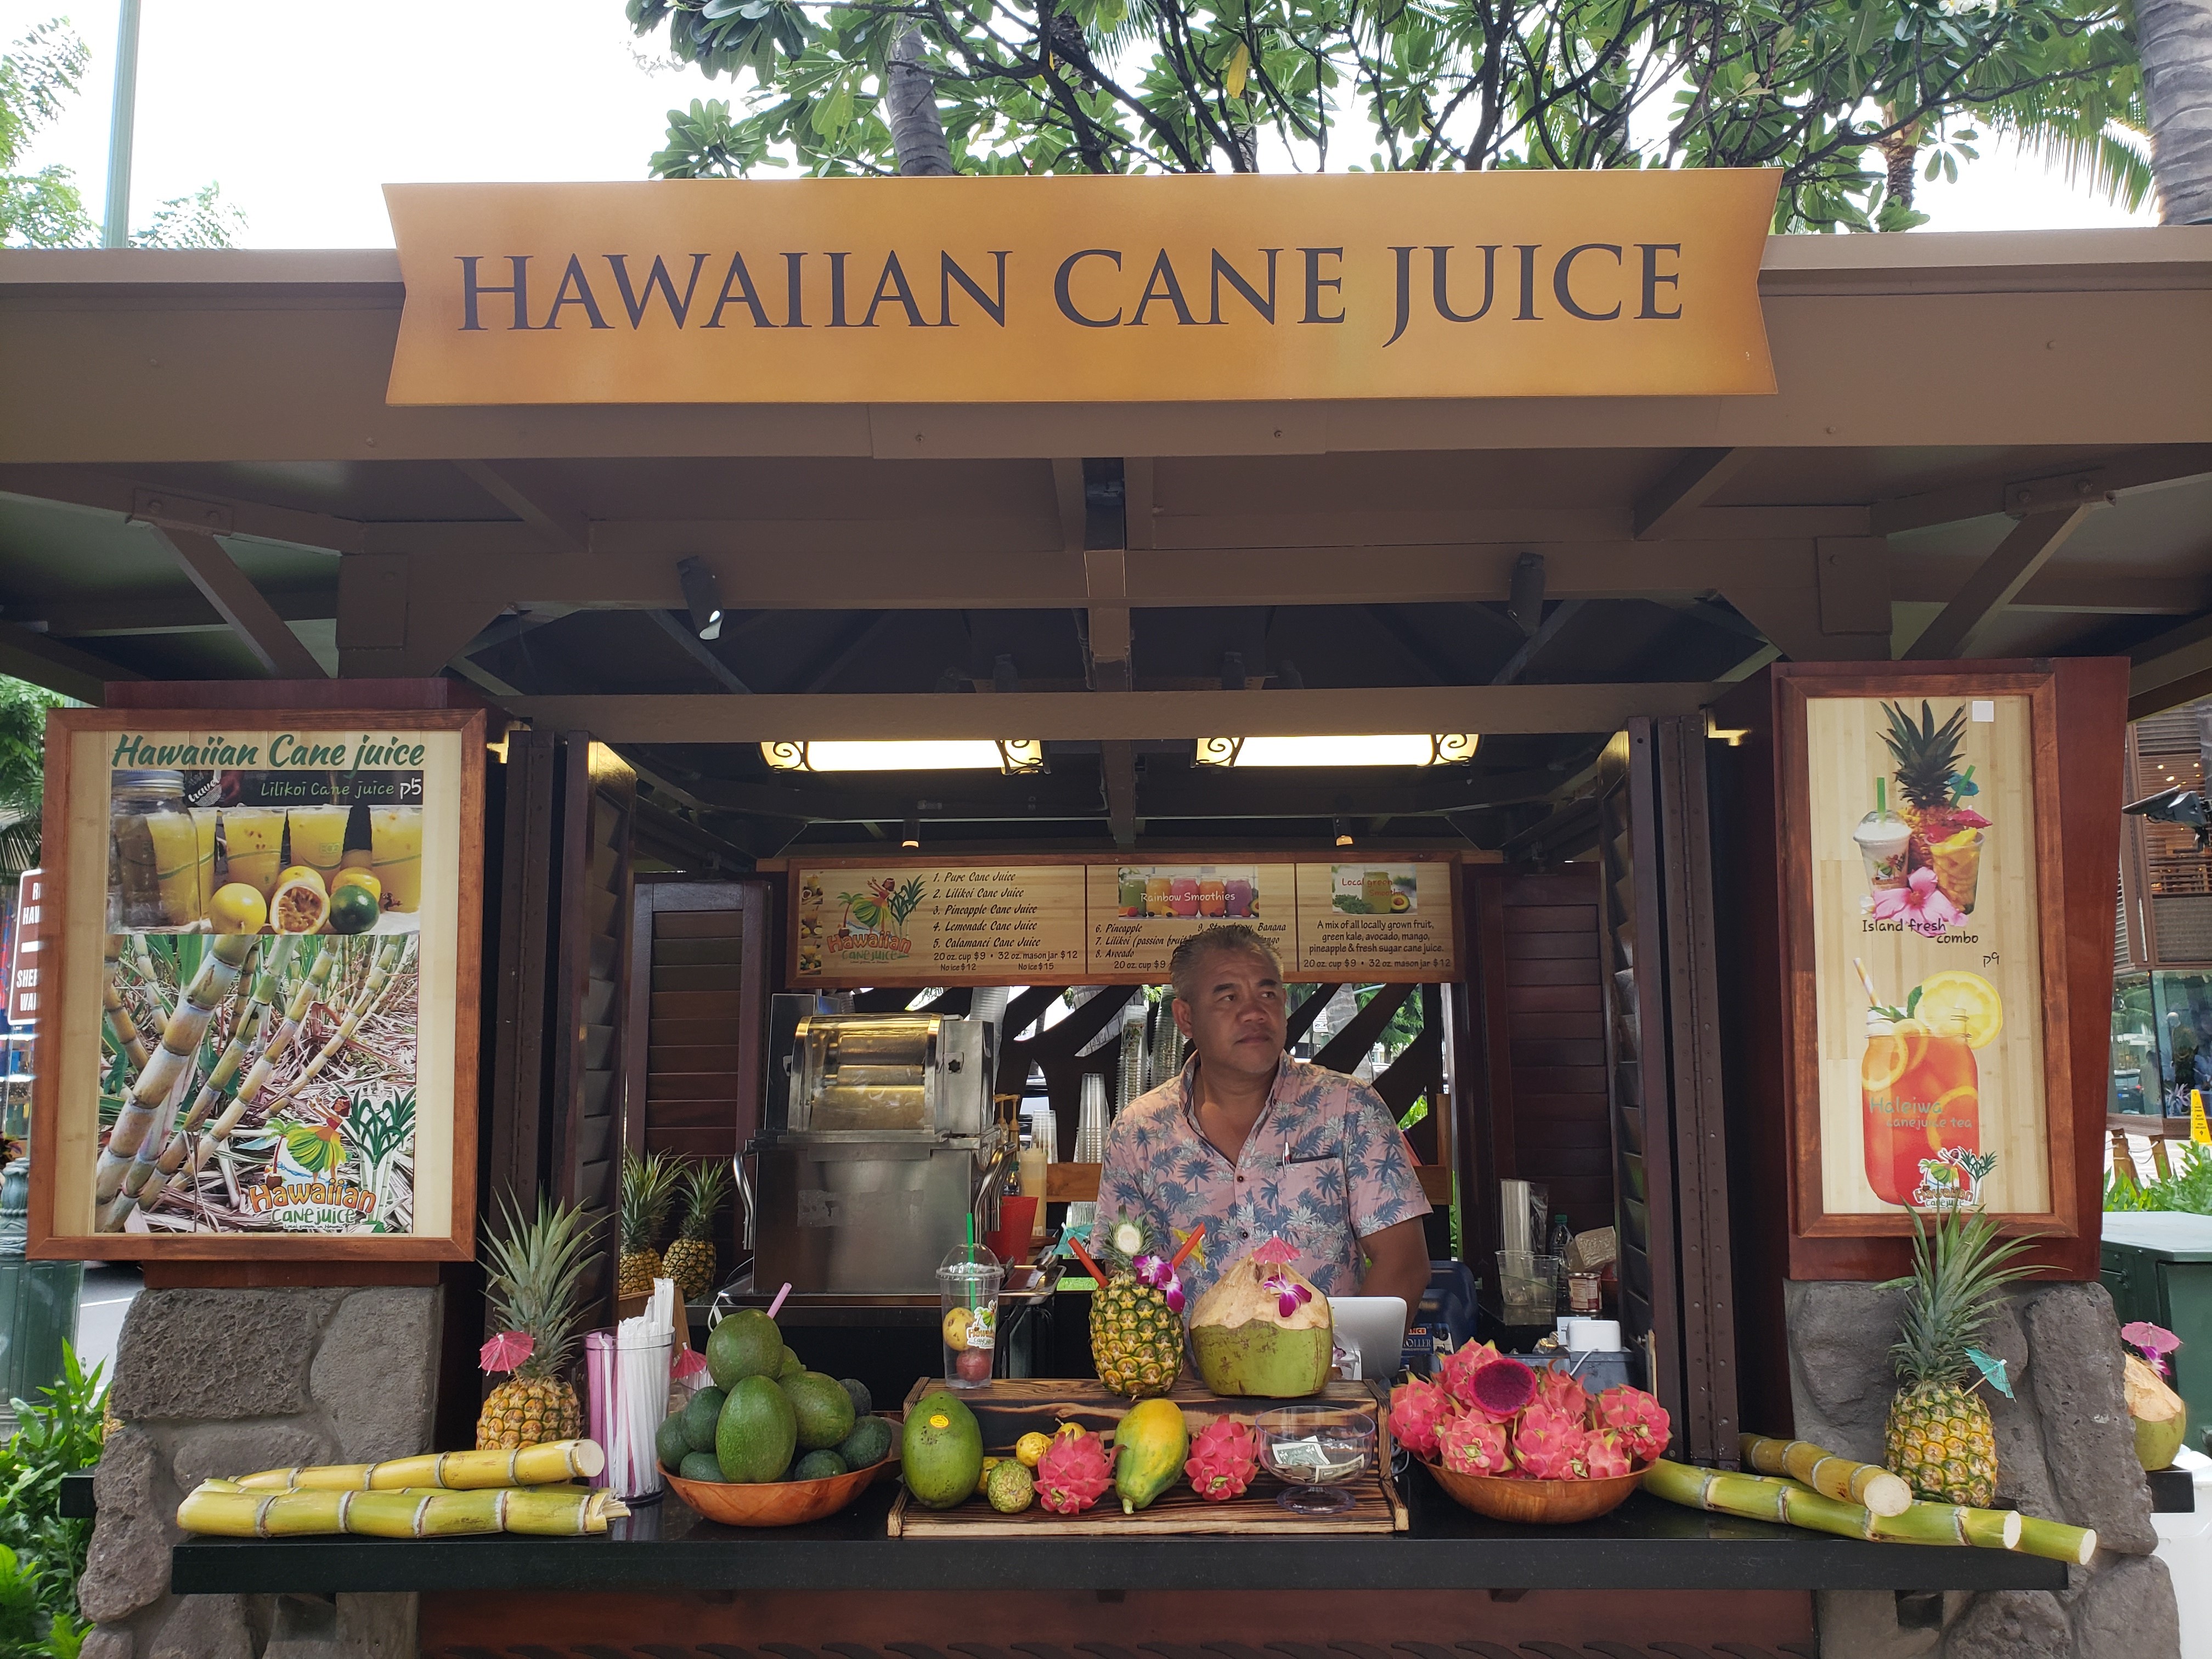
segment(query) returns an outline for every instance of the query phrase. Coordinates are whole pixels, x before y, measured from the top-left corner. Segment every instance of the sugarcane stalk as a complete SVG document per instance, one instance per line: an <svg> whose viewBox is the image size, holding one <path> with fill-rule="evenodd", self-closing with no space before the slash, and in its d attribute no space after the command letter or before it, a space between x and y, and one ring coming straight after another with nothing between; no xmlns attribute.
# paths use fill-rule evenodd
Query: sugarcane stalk
<svg viewBox="0 0 2212 1659"><path fill-rule="evenodd" d="M125 1059L134 1075L143 1070L150 1058L142 1032L123 1003L118 982L124 937L118 934L106 934L103 960L103 1006Z"/></svg>
<svg viewBox="0 0 2212 1659"><path fill-rule="evenodd" d="M1759 1474L1790 1477L1819 1492L1838 1500L1863 1505L1878 1517L1903 1514L1914 1500L1908 1483L1883 1468L1840 1457L1809 1443L1743 1434L1740 1437L1741 1454L1747 1466Z"/></svg>
<svg viewBox="0 0 2212 1659"><path fill-rule="evenodd" d="M173 1134L165 1130L147 1136L124 1176L120 1190L100 1221L103 1231L122 1226L164 1161L171 1170L180 1162L187 1134L204 1118L210 1103L226 1089L241 1065L257 1024L258 1008L251 1000L251 988L242 982L232 1000L231 1034L214 1067L210 1071L189 1113ZM158 1197L166 1186L166 1180L153 1187L150 1197Z"/></svg>
<svg viewBox="0 0 2212 1659"><path fill-rule="evenodd" d="M2084 1528L2052 1520L2023 1516L2020 1539L2014 1547L2019 1553L2086 1566L2098 1548L2099 1536L2094 1528Z"/></svg>
<svg viewBox="0 0 2212 1659"><path fill-rule="evenodd" d="M178 1509L178 1523L185 1532L250 1539L337 1534L411 1539L437 1538L501 1532L544 1536L577 1536L605 1532L609 1522L630 1511L608 1490L501 1488L465 1491L412 1487L376 1492L307 1490L264 1493L219 1489L225 1483L208 1482L186 1497Z"/></svg>
<svg viewBox="0 0 2212 1659"><path fill-rule="evenodd" d="M1876 1516L1863 1506L1826 1496L1795 1481L1756 1474L1704 1469L1661 1459L1644 1474L1644 1488L1656 1496L1693 1509L1788 1524L1837 1535L1892 1542L2011 1549L2021 1537L2022 1518L2017 1513L1916 1502L1897 1516Z"/></svg>
<svg viewBox="0 0 2212 1659"><path fill-rule="evenodd" d="M217 1006L230 994L257 941L251 934L217 937L176 1007L165 1022L161 1043L139 1073L96 1164L94 1181L95 1203L104 1206L117 1194L124 1175L166 1103L190 1068Z"/></svg>
<svg viewBox="0 0 2212 1659"><path fill-rule="evenodd" d="M342 1020L335 1033L307 1064L292 1083L269 1101L268 1109L274 1112L295 1097L349 1041L373 1006L383 997L405 951L408 936L399 933L380 945L365 985Z"/></svg>
<svg viewBox="0 0 2212 1659"><path fill-rule="evenodd" d="M171 1014L171 1008L162 992L150 950L144 933L134 933L128 936L132 948L134 964L144 985L149 1000L165 1022Z"/></svg>
<svg viewBox="0 0 2212 1659"><path fill-rule="evenodd" d="M225 1141L258 1098L285 1048L295 1040L308 1010L329 975L337 952L325 949L294 991L285 1007L285 1016L231 1101L195 1146L191 1157L191 1173L197 1175Z"/></svg>
<svg viewBox="0 0 2212 1659"><path fill-rule="evenodd" d="M241 1475L228 1484L240 1491L342 1490L384 1491L413 1488L465 1491L509 1487L538 1487L596 1477L605 1467L605 1452L594 1440L572 1439L506 1450L476 1450L422 1455L368 1464L309 1466Z"/></svg>

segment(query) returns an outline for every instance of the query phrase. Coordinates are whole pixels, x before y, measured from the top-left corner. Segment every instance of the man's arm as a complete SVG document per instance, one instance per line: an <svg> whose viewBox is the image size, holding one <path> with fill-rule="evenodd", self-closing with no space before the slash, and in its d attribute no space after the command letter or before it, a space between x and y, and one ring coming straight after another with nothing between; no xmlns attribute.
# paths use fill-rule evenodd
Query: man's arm
<svg viewBox="0 0 2212 1659"><path fill-rule="evenodd" d="M1405 1301L1408 1323L1415 1317L1431 1276L1423 1219L1418 1217L1387 1226L1360 1239L1361 1246L1370 1261L1358 1292L1364 1296L1396 1296Z"/></svg>

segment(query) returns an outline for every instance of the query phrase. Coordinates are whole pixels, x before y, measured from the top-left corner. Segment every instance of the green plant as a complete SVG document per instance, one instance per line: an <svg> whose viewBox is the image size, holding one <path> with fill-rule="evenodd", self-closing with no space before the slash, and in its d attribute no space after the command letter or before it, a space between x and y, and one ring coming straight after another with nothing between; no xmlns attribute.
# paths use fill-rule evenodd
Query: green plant
<svg viewBox="0 0 2212 1659"><path fill-rule="evenodd" d="M64 1345L63 1378L40 1392L44 1404L11 1401L20 1423L17 1432L0 1449L0 1659L36 1655L70 1659L83 1638L76 1617L76 1595L92 1531L90 1520L65 1518L58 1513L62 1477L98 1462L104 1438L105 1386L100 1365L83 1370L73 1348ZM27 1626L17 1613L27 1600L33 1611Z"/></svg>
<svg viewBox="0 0 2212 1659"><path fill-rule="evenodd" d="M2170 1155L2171 1174L2146 1182L2129 1182L2113 1175L2107 1176L2103 1206L2107 1212L2170 1211L2212 1216L2212 1149L2189 1142L2168 1142L2169 1147L2179 1149Z"/></svg>

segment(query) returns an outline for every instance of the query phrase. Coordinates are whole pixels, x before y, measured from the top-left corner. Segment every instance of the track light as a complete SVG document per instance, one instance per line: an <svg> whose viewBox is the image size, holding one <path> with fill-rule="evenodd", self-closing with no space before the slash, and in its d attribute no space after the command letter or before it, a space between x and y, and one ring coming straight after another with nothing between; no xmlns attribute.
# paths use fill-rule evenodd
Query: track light
<svg viewBox="0 0 2212 1659"><path fill-rule="evenodd" d="M697 556L690 556L678 561L677 569L691 624L700 640L711 641L719 638L723 617L718 577Z"/></svg>
<svg viewBox="0 0 2212 1659"><path fill-rule="evenodd" d="M1348 817L1342 816L1334 817L1334 845L1340 848L1352 847L1354 843Z"/></svg>
<svg viewBox="0 0 2212 1659"><path fill-rule="evenodd" d="M921 845L921 818L919 813L909 813L905 819L904 831L901 844L902 849L918 849Z"/></svg>

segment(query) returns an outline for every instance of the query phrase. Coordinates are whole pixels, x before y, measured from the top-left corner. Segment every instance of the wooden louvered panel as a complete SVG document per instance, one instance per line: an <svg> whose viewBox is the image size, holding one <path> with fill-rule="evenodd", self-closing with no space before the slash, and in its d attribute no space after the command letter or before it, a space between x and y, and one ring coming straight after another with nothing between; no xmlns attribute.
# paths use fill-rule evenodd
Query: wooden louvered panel
<svg viewBox="0 0 2212 1659"><path fill-rule="evenodd" d="M735 1072L742 1063L740 1046L733 1042L725 1044L697 1045L664 1044L655 1042L648 1048L647 1064L648 1073L712 1071ZM655 1038L663 1034L656 1028L650 1034Z"/></svg>
<svg viewBox="0 0 2212 1659"><path fill-rule="evenodd" d="M629 1007L634 1048L626 1085L626 1139L635 1147L688 1158L727 1158L740 1149L757 1125L762 1081L760 1048L771 969L772 884L760 880L701 880L670 875L645 878L638 884L629 946L635 975Z"/></svg>

